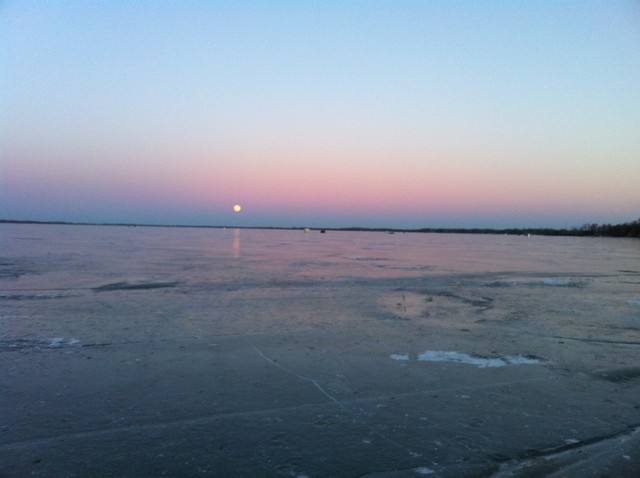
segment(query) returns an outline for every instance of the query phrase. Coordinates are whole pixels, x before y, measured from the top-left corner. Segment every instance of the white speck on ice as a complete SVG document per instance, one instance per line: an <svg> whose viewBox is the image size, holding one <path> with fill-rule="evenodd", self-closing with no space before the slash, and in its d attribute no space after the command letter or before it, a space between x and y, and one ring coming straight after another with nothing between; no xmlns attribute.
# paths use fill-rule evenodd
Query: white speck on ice
<svg viewBox="0 0 640 478"><path fill-rule="evenodd" d="M564 442L569 445L579 443L579 440L578 440L574 438L568 438L570 439L565 439Z"/></svg>
<svg viewBox="0 0 640 478"><path fill-rule="evenodd" d="M71 346L78 345L82 342L81 341L75 338L71 338L67 343L69 345L73 345Z"/></svg>
<svg viewBox="0 0 640 478"><path fill-rule="evenodd" d="M418 474L425 475L434 473L434 471L427 467L419 467L414 469L414 471Z"/></svg>
<svg viewBox="0 0 640 478"><path fill-rule="evenodd" d="M404 361L409 360L409 355L407 354L391 354L390 357L391 358L395 360Z"/></svg>

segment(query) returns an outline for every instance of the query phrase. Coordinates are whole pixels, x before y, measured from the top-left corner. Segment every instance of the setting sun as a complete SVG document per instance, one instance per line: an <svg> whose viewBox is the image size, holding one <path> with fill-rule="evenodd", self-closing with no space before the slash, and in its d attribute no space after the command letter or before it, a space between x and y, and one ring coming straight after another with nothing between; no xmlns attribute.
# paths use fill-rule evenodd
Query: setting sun
<svg viewBox="0 0 640 478"><path fill-rule="evenodd" d="M238 213L239 212L243 209L242 208L240 205L237 204L233 206L233 208L234 212Z"/></svg>

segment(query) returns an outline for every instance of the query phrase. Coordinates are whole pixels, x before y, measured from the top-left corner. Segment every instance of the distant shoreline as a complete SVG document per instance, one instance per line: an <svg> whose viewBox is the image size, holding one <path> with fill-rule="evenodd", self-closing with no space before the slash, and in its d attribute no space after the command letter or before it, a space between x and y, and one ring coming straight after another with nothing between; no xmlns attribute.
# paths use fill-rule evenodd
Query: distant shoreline
<svg viewBox="0 0 640 478"><path fill-rule="evenodd" d="M307 229L318 231L373 232L396 233L438 233L516 235L570 236L575 237L640 237L640 219L632 222L613 225L586 224L579 228L503 228L499 229L493 228L419 228L415 229L405 228L361 227L316 227L294 226L290 227L278 226L242 226L208 225L174 225L123 223L101 223L54 221L0 219L0 224L64 225L75 226L100 226L145 227L186 228L213 229L249 229L272 230L303 230Z"/></svg>

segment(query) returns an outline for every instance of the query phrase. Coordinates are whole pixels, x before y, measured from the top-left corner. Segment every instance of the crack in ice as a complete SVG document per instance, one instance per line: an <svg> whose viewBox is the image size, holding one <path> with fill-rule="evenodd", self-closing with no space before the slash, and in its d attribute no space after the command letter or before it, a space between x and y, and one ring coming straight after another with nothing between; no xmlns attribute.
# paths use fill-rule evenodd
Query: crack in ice
<svg viewBox="0 0 640 478"><path fill-rule="evenodd" d="M259 349L255 345L253 347L259 355L269 363L279 368L288 373L297 377L302 380L309 382L320 392L342 408L346 408L345 405L338 400L326 391L317 381L313 379L299 374L289 369L278 363L274 360L267 356Z"/></svg>

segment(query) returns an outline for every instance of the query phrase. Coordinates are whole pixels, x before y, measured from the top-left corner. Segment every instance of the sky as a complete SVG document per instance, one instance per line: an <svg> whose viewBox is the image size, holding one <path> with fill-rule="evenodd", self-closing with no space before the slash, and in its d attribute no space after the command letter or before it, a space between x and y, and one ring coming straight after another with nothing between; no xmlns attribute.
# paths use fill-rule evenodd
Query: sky
<svg viewBox="0 0 640 478"><path fill-rule="evenodd" d="M22 220L235 226L370 227L579 227L585 223L626 223L640 217L640 3L636 1L221 1L56 1L6 0L0 3L0 218Z"/></svg>

